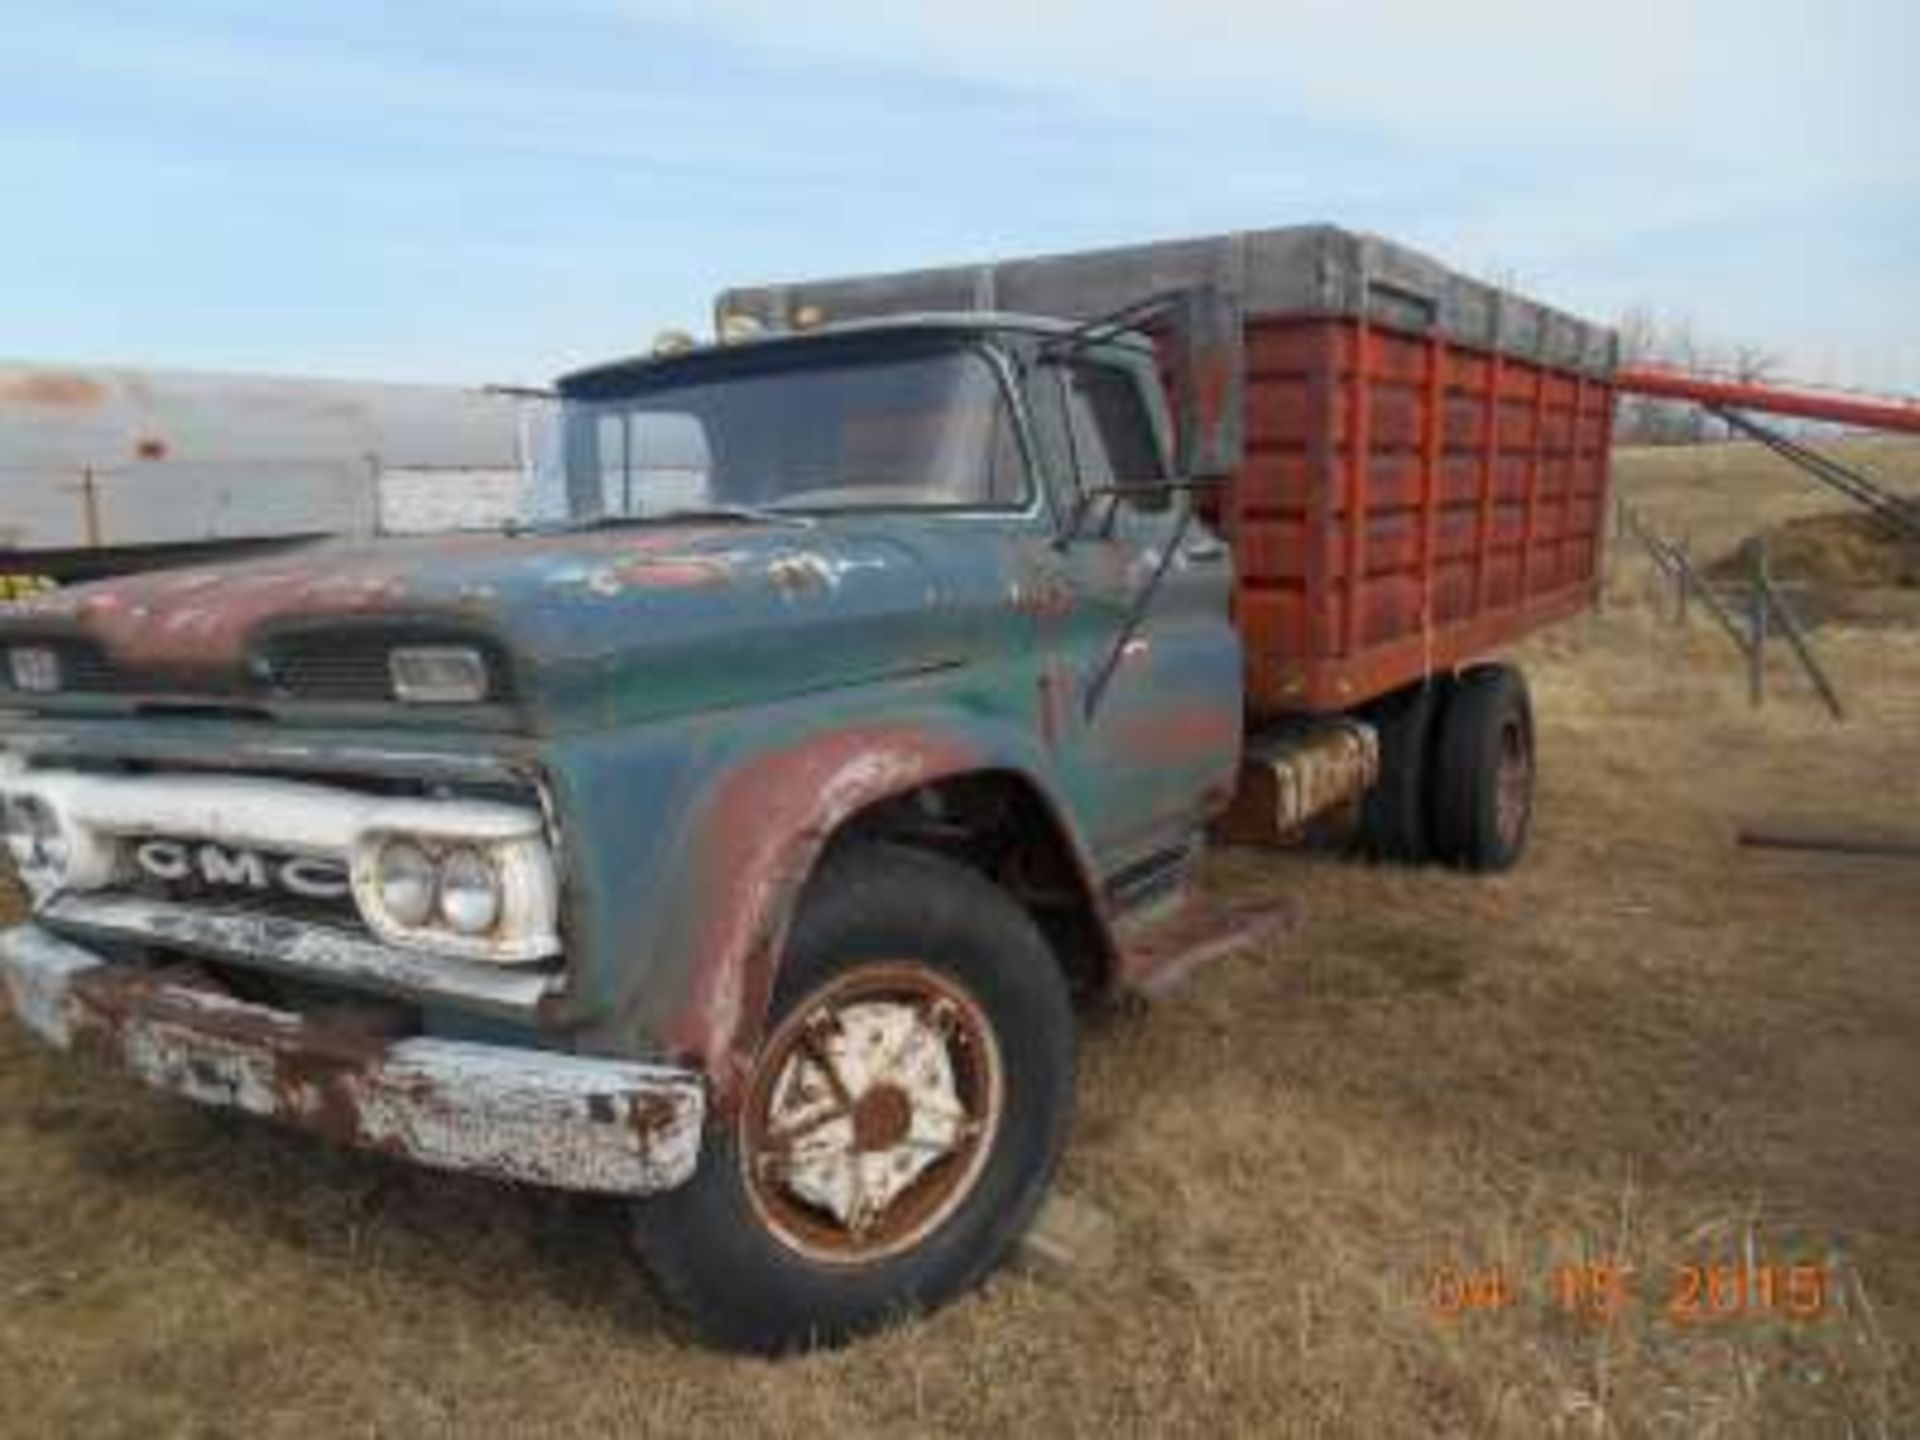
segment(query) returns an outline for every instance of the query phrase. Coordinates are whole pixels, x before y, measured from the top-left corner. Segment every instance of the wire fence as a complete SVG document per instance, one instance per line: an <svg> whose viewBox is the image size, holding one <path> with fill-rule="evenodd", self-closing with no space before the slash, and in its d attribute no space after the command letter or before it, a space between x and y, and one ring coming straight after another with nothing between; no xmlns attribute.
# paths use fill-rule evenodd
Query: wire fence
<svg viewBox="0 0 1920 1440"><path fill-rule="evenodd" d="M1767 545L1762 537L1749 538L1740 552L1743 564L1738 585L1717 585L1694 560L1685 541L1670 541L1657 535L1622 497L1615 505L1615 550L1625 539L1637 542L1653 562L1655 575L1671 586L1672 602L1655 606L1678 624L1686 624L1695 606L1707 612L1746 660L1750 704L1764 704L1770 639L1780 637L1835 720L1845 720L1845 705L1815 651L1805 625L1783 595L1771 571Z"/></svg>

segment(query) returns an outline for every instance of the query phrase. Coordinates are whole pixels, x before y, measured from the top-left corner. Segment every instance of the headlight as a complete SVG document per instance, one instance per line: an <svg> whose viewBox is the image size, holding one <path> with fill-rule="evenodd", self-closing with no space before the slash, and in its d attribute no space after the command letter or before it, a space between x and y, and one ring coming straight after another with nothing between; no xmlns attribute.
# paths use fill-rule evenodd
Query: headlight
<svg viewBox="0 0 1920 1440"><path fill-rule="evenodd" d="M551 851L539 834L491 836L434 832L431 828L366 831L355 843L349 864L350 884L359 912L371 931L389 944L452 956L511 964L542 960L559 953L557 876Z"/></svg>
<svg viewBox="0 0 1920 1440"><path fill-rule="evenodd" d="M59 652L44 646L11 647L7 655L9 675L14 688L25 692L48 693L61 689L62 677Z"/></svg>
<svg viewBox="0 0 1920 1440"><path fill-rule="evenodd" d="M442 860L440 869L439 916L447 926L458 933L469 936L481 935L493 929L499 919L502 907L501 884L493 866L481 853L469 848L451 850Z"/></svg>
<svg viewBox="0 0 1920 1440"><path fill-rule="evenodd" d="M395 923L411 928L426 925L433 915L439 878L436 863L422 848L407 841L393 841L381 847L376 862L376 881L380 902Z"/></svg>
<svg viewBox="0 0 1920 1440"><path fill-rule="evenodd" d="M21 872L40 878L56 877L66 870L70 857L70 847L64 831L47 803L35 795L21 795L0 800L0 833L4 833L9 851Z"/></svg>
<svg viewBox="0 0 1920 1440"><path fill-rule="evenodd" d="M477 703L487 698L490 683L485 659L477 649L461 646L418 646L395 648L389 655L389 670L395 696L404 702L434 704Z"/></svg>

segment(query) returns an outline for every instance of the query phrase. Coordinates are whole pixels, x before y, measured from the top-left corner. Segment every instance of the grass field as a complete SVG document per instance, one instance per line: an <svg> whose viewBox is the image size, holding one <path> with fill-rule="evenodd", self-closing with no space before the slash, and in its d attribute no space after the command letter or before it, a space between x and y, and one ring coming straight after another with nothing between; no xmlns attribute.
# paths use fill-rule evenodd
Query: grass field
<svg viewBox="0 0 1920 1440"><path fill-rule="evenodd" d="M1628 556L1604 612L1539 638L1529 651L1545 770L1534 853L1519 872L1496 880L1367 867L1316 856L1223 855L1212 883L1297 893L1309 918L1286 945L1224 962L1148 1013L1096 1017L1082 1047L1081 1108L1062 1191L1110 1217L1115 1243L1108 1263L1009 1273L946 1312L842 1353L767 1365L705 1353L659 1310L627 1258L618 1207L420 1174L166 1101L41 1052L0 1024L0 1427L21 1435L464 1433L912 1433L1868 1436L1907 1433L1920 1411L1920 861L1741 850L1735 824L1760 817L1920 831L1920 628L1822 626L1818 640L1854 713L1834 726L1783 664L1765 709L1748 709L1736 657L1704 621L1680 631L1654 618ZM1621 485L1657 526L1716 554L1749 530L1831 506L1775 464L1735 446L1705 454L1622 456ZM1819 1266L1818 1315L1723 1291L1704 1317L1674 1313L1688 1265ZM1563 1264L1632 1267L1624 1301L1609 1319L1568 1311L1549 1283ZM1920 450L1869 448L1886 472L1920 481ZM1445 1271L1480 1279L1454 1315Z"/></svg>

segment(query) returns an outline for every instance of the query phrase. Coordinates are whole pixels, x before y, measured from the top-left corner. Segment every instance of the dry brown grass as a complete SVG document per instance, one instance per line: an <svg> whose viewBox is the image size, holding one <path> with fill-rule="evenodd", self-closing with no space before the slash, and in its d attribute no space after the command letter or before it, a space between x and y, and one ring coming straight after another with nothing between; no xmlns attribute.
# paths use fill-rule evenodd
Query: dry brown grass
<svg viewBox="0 0 1920 1440"><path fill-rule="evenodd" d="M878 1432L1712 1435L1896 1434L1915 1413L1920 1329L1920 864L1741 851L1730 842L1735 820L1762 814L1920 829L1920 631L1825 629L1821 641L1858 718L1832 727L1783 667L1768 709L1748 711L1730 654L1703 625L1681 633L1650 619L1629 566L1607 614L1543 637L1530 652L1546 768L1537 849L1520 873L1493 881L1240 853L1220 857L1214 883L1297 891L1310 919L1284 948L1227 961L1148 1015L1095 1020L1084 1043L1081 1113L1063 1184L1111 1213L1120 1239L1113 1266L1087 1274L1003 1274L975 1298L845 1353L773 1365L704 1353L658 1310L626 1259L616 1207L412 1173L168 1102L42 1053L0 1025L0 1364L8 1428L19 1434ZM1668 1266L1747 1254L1830 1267L1830 1313L1802 1323L1751 1315L1687 1326L1662 1313ZM1626 481L1654 513L1738 536L1793 509L1799 488L1733 456L1705 486L1680 485L1669 458L1625 461ZM1553 1264L1605 1258L1638 1266L1643 1296L1610 1325L1562 1315L1541 1288ZM1441 1264L1504 1266L1521 1293L1512 1309L1439 1319L1424 1294Z"/></svg>

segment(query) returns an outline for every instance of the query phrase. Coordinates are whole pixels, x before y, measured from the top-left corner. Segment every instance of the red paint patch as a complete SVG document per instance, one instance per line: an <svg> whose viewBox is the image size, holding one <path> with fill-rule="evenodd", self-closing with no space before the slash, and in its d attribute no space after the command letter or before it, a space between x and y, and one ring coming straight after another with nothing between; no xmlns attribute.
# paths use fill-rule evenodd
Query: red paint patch
<svg viewBox="0 0 1920 1440"><path fill-rule="evenodd" d="M613 579L623 586L666 589L699 588L725 584L731 576L731 567L717 557L689 555L685 556L645 556L629 559L614 566L610 572Z"/></svg>
<svg viewBox="0 0 1920 1440"><path fill-rule="evenodd" d="M238 665L250 635L263 623L280 617L321 618L376 613L401 606L409 596L410 578L440 560L461 561L497 557L504 569L516 562L551 563L570 585L600 575L611 585L676 587L720 583L731 571L725 556L702 555L696 548L701 540L725 534L717 530L670 530L661 534L516 538L488 535L436 537L430 544L362 549L340 547L247 564L199 567L121 577L68 591L35 605L34 615L75 621L116 660L166 668L215 669ZM489 579L477 571L475 584Z"/></svg>
<svg viewBox="0 0 1920 1440"><path fill-rule="evenodd" d="M1124 713L1115 716L1114 746L1130 760L1144 766L1185 766L1214 759L1226 764L1237 762L1242 739L1242 719L1238 709L1190 703L1159 707L1147 713Z"/></svg>
<svg viewBox="0 0 1920 1440"><path fill-rule="evenodd" d="M777 963L794 903L825 841L847 818L877 800L977 766L974 753L948 738L902 727L844 729L794 747L754 757L721 781L705 809L692 903L696 915L689 994L666 1036L676 1051L698 1057L715 1087L716 1101L724 1108L739 1093L771 996Z"/></svg>

